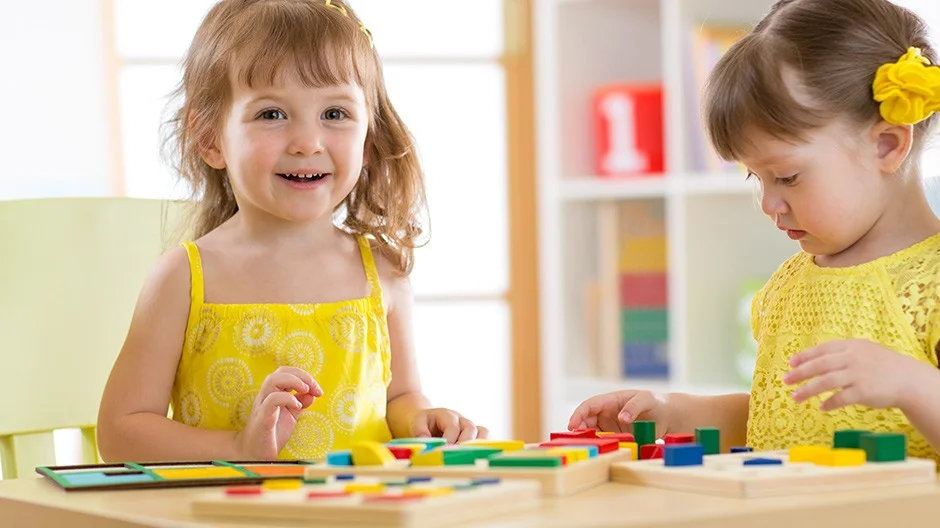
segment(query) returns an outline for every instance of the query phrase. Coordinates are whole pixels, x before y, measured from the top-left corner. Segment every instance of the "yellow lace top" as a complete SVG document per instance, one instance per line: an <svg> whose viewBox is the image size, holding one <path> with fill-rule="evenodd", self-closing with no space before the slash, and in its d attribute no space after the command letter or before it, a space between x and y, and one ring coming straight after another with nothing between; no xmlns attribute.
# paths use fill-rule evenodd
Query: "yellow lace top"
<svg viewBox="0 0 940 528"><path fill-rule="evenodd" d="M861 265L844 268L824 268L816 265L811 255L802 252L785 261L753 300L751 325L759 349L752 386L747 433L748 444L756 450L781 449L804 444L831 445L833 432L840 429L902 432L908 434L908 455L937 458L937 454L899 409L876 409L855 405L824 413L817 407L832 391L798 404L792 398L793 386L784 385L782 377L789 370L788 361L795 354L825 341L850 338L867 339L937 367L938 361L936 349L940 333L940 235L935 235L902 251Z"/></svg>
<svg viewBox="0 0 940 528"><path fill-rule="evenodd" d="M348 449L355 441L366 440L386 442L392 438L386 420L386 392L390 377L390 346L380 283L368 239L359 236L358 241L363 264L371 291L368 297L334 303L312 304L218 304L204 302L203 272L198 248L194 242L184 242L191 268L191 307L182 354L171 396L173 419L192 426L213 429L239 430L243 428L261 384L266 377L280 366L291 366L307 370L321 387L325 394L302 412L296 427L278 458L320 460L331 450Z"/></svg>

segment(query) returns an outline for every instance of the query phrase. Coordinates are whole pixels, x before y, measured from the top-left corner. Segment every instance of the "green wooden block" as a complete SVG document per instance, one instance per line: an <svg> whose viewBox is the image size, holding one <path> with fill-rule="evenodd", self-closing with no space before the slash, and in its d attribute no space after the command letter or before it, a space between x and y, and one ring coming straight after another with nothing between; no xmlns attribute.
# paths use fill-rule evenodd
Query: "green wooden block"
<svg viewBox="0 0 940 528"><path fill-rule="evenodd" d="M870 431L860 430L852 430L847 429L835 431L833 438L833 448L851 448L856 449L861 447L860 440L863 435L870 434Z"/></svg>
<svg viewBox="0 0 940 528"><path fill-rule="evenodd" d="M639 447L640 446L655 443L656 438L655 423L654 421L634 421L632 427L635 440Z"/></svg>
<svg viewBox="0 0 940 528"><path fill-rule="evenodd" d="M712 427L701 427L695 429L695 442L703 446L704 455L719 454L720 452L720 433L719 429Z"/></svg>
<svg viewBox="0 0 940 528"><path fill-rule="evenodd" d="M444 465L473 465L477 459L484 459L496 454L501 453L501 449L477 447L467 447L443 448L443 459Z"/></svg>
<svg viewBox="0 0 940 528"><path fill-rule="evenodd" d="M307 484L326 484L327 480L326 477L303 477L303 482Z"/></svg>
<svg viewBox="0 0 940 528"><path fill-rule="evenodd" d="M426 446L426 450L446 445L447 441L443 438L429 437L431 438L397 438L388 442L389 445L414 444L423 444Z"/></svg>
<svg viewBox="0 0 940 528"><path fill-rule="evenodd" d="M502 453L489 458L489 467L562 467L561 457L553 455L539 456L515 456L510 453Z"/></svg>
<svg viewBox="0 0 940 528"><path fill-rule="evenodd" d="M881 462L902 461L906 459L906 435L899 433L870 433L860 438L860 448L865 450L867 462Z"/></svg>

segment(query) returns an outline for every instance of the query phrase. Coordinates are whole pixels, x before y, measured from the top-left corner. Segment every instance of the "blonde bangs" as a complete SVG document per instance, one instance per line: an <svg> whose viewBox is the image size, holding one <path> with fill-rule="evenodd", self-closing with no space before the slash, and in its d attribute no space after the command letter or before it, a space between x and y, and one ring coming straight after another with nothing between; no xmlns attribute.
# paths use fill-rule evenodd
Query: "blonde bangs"
<svg viewBox="0 0 940 528"><path fill-rule="evenodd" d="M237 57L237 62L229 65L231 79L250 88L275 85L285 73L296 74L307 87L320 87L355 83L364 90L368 106L374 108L376 82L379 65L368 35L358 28L358 22L351 24L348 16L336 9L327 10L328 15L324 17L324 10L309 3L291 3L261 2L244 11L231 24L236 30L228 43L231 49L221 50L220 56Z"/></svg>
<svg viewBox="0 0 940 528"><path fill-rule="evenodd" d="M754 132L761 132L786 141L801 141L805 132L825 123L826 116L820 110L804 106L795 100L783 79L782 71L787 61L781 58L781 42L773 43L768 35L752 34L743 38L725 54L716 66L705 88L704 120L706 130L712 145L719 156L728 161L739 161L752 147L750 138Z"/></svg>

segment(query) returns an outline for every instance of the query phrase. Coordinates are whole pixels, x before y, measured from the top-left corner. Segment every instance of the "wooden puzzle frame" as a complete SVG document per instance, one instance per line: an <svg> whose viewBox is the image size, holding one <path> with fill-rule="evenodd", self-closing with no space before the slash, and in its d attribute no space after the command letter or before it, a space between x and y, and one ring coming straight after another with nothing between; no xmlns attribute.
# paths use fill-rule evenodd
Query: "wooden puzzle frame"
<svg viewBox="0 0 940 528"><path fill-rule="evenodd" d="M309 479L342 475L385 477L402 477L423 476L441 478L491 477L512 480L531 480L538 481L543 496L567 496L596 486L609 481L611 467L614 463L632 460L632 453L628 448L572 463L562 467L488 467L484 460L478 461L477 465L421 466L409 466L401 464L386 466L331 466L323 464L313 464L306 467L305 478Z"/></svg>
<svg viewBox="0 0 940 528"><path fill-rule="evenodd" d="M260 484L267 480L298 479L303 477L304 469L311 463L304 461L245 461L231 462L217 460L211 461L97 464L93 465L38 466L35 471L45 477L67 492L113 490L245 485Z"/></svg>
<svg viewBox="0 0 940 528"><path fill-rule="evenodd" d="M882 486L934 483L937 479L936 464L934 460L911 458L897 462L869 462L859 466L820 466L807 462L789 463L788 451L772 451L767 452L708 455L704 456L704 465L666 467L663 459L642 460L629 463L616 463L611 466L610 477L615 482L683 491L741 498L792 495L820 492L830 492ZM740 466L744 459L770 456L783 460L783 465L753 466Z"/></svg>
<svg viewBox="0 0 940 528"><path fill-rule="evenodd" d="M437 528L536 508L539 503L539 484L531 481L513 480L502 480L497 484L483 485L475 489L454 492L448 495L427 497L413 501L369 501L366 494L336 498L306 499L305 494L312 488L306 487L296 490L270 491L258 496L230 496L221 491L203 494L192 501L191 508L195 515L218 519L302 521L309 523L326 523L330 526L347 525L392 528Z"/></svg>

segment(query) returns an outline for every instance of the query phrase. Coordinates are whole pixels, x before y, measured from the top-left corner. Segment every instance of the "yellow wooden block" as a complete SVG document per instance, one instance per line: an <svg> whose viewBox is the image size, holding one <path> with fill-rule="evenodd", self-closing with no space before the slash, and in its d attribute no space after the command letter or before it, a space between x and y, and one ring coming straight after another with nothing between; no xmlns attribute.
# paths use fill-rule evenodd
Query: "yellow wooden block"
<svg viewBox="0 0 940 528"><path fill-rule="evenodd" d="M373 441L362 441L354 444L351 449L352 460L354 466L383 466L394 462L395 458L387 446L381 443Z"/></svg>
<svg viewBox="0 0 940 528"><path fill-rule="evenodd" d="M166 469L154 469L153 472L159 476L168 479L189 479L239 477L244 477L246 474L232 467L223 467L218 467L188 468Z"/></svg>
<svg viewBox="0 0 940 528"><path fill-rule="evenodd" d="M476 439L463 442L459 445L463 445L475 447L483 447L499 449L505 452L523 450L525 446L524 441L510 440L499 440L477 439Z"/></svg>
<svg viewBox="0 0 940 528"><path fill-rule="evenodd" d="M298 489L303 486L303 479L274 479L272 480L266 480L262 483L262 487L269 490L287 490Z"/></svg>
<svg viewBox="0 0 940 528"><path fill-rule="evenodd" d="M402 491L402 495L407 496L420 496L425 497L444 496L452 494L454 490L452 487L431 487L411 486L406 488Z"/></svg>
<svg viewBox="0 0 940 528"><path fill-rule="evenodd" d="M414 454L411 458L411 462L412 466L444 466L444 456L442 450L435 450Z"/></svg>
<svg viewBox="0 0 940 528"><path fill-rule="evenodd" d="M353 483L351 484L347 484L344 488L346 492L351 493L372 494L384 492L385 486L381 483Z"/></svg>
<svg viewBox="0 0 940 528"><path fill-rule="evenodd" d="M630 450L632 460L638 460L638 456L639 450L638 444L635 442L620 442L619 447L621 450L628 449Z"/></svg>
<svg viewBox="0 0 940 528"><path fill-rule="evenodd" d="M825 453L820 453L814 461L817 465L832 466L857 466L866 464L866 453L863 449L849 448L835 448L827 450Z"/></svg>
<svg viewBox="0 0 940 528"><path fill-rule="evenodd" d="M825 446L807 445L791 447L788 452L790 462L807 462L814 463L826 454L831 449Z"/></svg>
<svg viewBox="0 0 940 528"><path fill-rule="evenodd" d="M589 455L587 449L576 447L559 447L557 448L551 448L546 451L549 453L565 455L568 466L569 465L587 459Z"/></svg>

